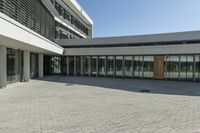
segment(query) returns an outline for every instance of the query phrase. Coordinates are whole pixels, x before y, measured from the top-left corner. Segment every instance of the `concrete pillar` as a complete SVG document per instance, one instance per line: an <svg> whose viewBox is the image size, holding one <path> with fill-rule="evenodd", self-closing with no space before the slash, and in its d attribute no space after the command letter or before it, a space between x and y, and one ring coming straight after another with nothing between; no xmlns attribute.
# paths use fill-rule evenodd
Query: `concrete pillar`
<svg viewBox="0 0 200 133"><path fill-rule="evenodd" d="M0 88L6 87L7 85L7 57L6 59L7 50L5 46L0 46Z"/></svg>
<svg viewBox="0 0 200 133"><path fill-rule="evenodd" d="M39 78L43 78L44 76L44 72L43 74L44 68L44 55L43 54L39 54L38 59L38 76Z"/></svg>
<svg viewBox="0 0 200 133"><path fill-rule="evenodd" d="M30 51L24 51L24 69L23 67L24 73L24 82L28 82L30 79Z"/></svg>

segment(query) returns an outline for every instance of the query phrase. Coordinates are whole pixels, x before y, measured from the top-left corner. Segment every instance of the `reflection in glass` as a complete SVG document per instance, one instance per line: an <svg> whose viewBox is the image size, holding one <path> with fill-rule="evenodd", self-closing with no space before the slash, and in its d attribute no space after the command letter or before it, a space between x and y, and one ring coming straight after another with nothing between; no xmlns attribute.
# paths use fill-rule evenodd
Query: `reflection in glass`
<svg viewBox="0 0 200 133"><path fill-rule="evenodd" d="M30 56L30 77L33 78L37 78L38 76L38 55L36 54L31 53Z"/></svg>
<svg viewBox="0 0 200 133"><path fill-rule="evenodd" d="M188 76L186 76L187 70L187 56L185 55L181 55L180 58L180 78L184 79Z"/></svg>
<svg viewBox="0 0 200 133"><path fill-rule="evenodd" d="M22 73L23 71L22 72L23 66L22 68L23 64L23 53L22 51L18 51L13 49L8 48L7 51L7 83L11 83L21 81L22 79Z"/></svg>
<svg viewBox="0 0 200 133"><path fill-rule="evenodd" d="M50 73L55 74L61 74L61 57L59 57L53 56L55 57L51 57L51 65L52 63L51 68L52 72Z"/></svg>
<svg viewBox="0 0 200 133"><path fill-rule="evenodd" d="M85 76L89 76L90 74L89 70L90 71L89 69L90 67L89 68L90 63L89 65L90 56L84 56L83 59L83 73Z"/></svg>
<svg viewBox="0 0 200 133"><path fill-rule="evenodd" d="M67 58L68 57L64 56L62 57L61 58L61 74L63 75L67 75Z"/></svg>
<svg viewBox="0 0 200 133"><path fill-rule="evenodd" d="M143 56L134 56L134 77L142 77L142 68L143 70L142 66L143 60Z"/></svg>
<svg viewBox="0 0 200 133"><path fill-rule="evenodd" d="M105 61L106 57L104 56L99 56L98 61L98 72L99 76L105 76Z"/></svg>
<svg viewBox="0 0 200 133"><path fill-rule="evenodd" d="M123 63L123 56L116 56L115 64L116 76L118 77L122 77L123 75L123 65L122 67Z"/></svg>
<svg viewBox="0 0 200 133"><path fill-rule="evenodd" d="M97 72L97 64L96 66L97 62L97 56L92 56L91 59L91 72L92 76L96 76Z"/></svg>
<svg viewBox="0 0 200 133"><path fill-rule="evenodd" d="M127 77L132 77L133 64L132 61L133 57L131 56L125 56L124 59L124 76Z"/></svg>
<svg viewBox="0 0 200 133"><path fill-rule="evenodd" d="M74 56L69 56L69 75L72 76L74 75Z"/></svg>
<svg viewBox="0 0 200 133"><path fill-rule="evenodd" d="M196 55L195 58L196 63L195 70L195 76L196 80L200 80L200 55Z"/></svg>
<svg viewBox="0 0 200 133"><path fill-rule="evenodd" d="M80 56L76 56L76 75L79 76L81 75L81 57Z"/></svg>
<svg viewBox="0 0 200 133"><path fill-rule="evenodd" d="M144 64L143 65L144 77L153 78L153 72L154 74L153 68L154 60L154 56L144 56Z"/></svg>
<svg viewBox="0 0 200 133"><path fill-rule="evenodd" d="M113 72L114 58L113 56L108 56L107 59L107 64L106 62L107 68L106 66L107 72L107 76L113 76L114 70Z"/></svg>
<svg viewBox="0 0 200 133"><path fill-rule="evenodd" d="M187 63L186 67L187 73L187 79L193 79L193 75L194 63L194 56L190 55L188 55L187 58Z"/></svg>
<svg viewBox="0 0 200 133"><path fill-rule="evenodd" d="M179 56L169 56L168 69L169 74L169 78L179 78Z"/></svg>

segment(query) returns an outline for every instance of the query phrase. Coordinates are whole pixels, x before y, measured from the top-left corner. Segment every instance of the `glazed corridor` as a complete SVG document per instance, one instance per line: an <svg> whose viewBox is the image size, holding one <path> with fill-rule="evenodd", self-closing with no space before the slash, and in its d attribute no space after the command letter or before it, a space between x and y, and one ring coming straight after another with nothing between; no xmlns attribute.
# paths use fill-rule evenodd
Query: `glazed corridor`
<svg viewBox="0 0 200 133"><path fill-rule="evenodd" d="M177 80L181 80L200 81L200 55L165 55L159 56L154 56L63 56L65 57L45 56L44 59L44 75L55 75L78 76L91 76L108 77L131 78L142 78L166 80L169 79Z"/></svg>

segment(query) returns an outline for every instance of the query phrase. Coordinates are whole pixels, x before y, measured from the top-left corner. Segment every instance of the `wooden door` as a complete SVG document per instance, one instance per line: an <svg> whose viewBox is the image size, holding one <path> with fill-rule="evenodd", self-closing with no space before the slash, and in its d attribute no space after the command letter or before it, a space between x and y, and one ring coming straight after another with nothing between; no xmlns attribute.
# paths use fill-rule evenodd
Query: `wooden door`
<svg viewBox="0 0 200 133"><path fill-rule="evenodd" d="M163 80L164 78L164 56L154 56L154 78L159 80Z"/></svg>

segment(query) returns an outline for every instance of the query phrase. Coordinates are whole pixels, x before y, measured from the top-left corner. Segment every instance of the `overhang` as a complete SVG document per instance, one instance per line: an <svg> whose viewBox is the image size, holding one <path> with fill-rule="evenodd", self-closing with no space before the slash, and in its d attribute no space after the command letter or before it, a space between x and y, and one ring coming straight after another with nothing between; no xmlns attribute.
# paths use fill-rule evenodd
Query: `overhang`
<svg viewBox="0 0 200 133"><path fill-rule="evenodd" d="M55 43L49 40L35 32L26 27L4 14L0 13L0 45L4 45L4 46L16 49L25 50L27 50L33 52L51 54L62 54L63 52L63 48Z"/></svg>

